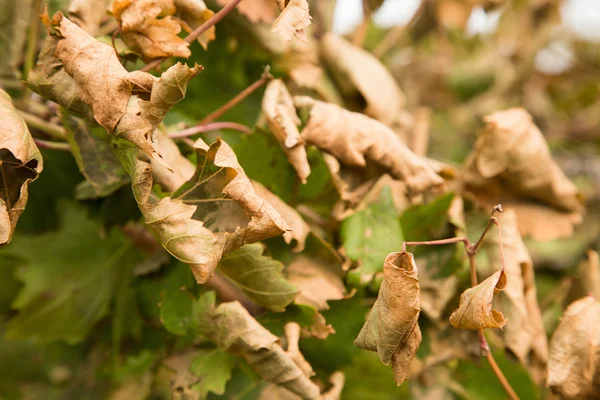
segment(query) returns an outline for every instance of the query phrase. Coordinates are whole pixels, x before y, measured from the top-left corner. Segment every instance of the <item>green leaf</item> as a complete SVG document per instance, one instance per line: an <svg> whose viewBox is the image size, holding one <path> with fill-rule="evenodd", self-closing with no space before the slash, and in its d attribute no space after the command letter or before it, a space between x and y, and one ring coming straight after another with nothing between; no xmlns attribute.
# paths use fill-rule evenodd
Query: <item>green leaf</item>
<svg viewBox="0 0 600 400"><path fill-rule="evenodd" d="M200 382L192 387L202 398L206 397L209 392L219 395L223 395L228 381L231 379L233 369L238 362L238 358L228 353L218 349L201 351L199 355L193 360L190 366L190 371L195 375L200 378Z"/></svg>
<svg viewBox="0 0 600 400"><path fill-rule="evenodd" d="M355 285L363 285L371 281L375 274L383 270L383 264L386 256L391 252L399 250L403 240L402 230L393 201L391 189L386 185L381 191L378 197L365 208L348 217L342 221L340 230L343 246L349 259L360 262L359 268L349 272L349 280Z"/></svg>
<svg viewBox="0 0 600 400"><path fill-rule="evenodd" d="M62 108L62 121L67 134L67 139L71 147L71 151L78 165L81 172L87 179L76 187L76 195L77 199L88 199L100 197L106 197L129 182L129 177L114 154L112 148L109 135L100 126L92 126L81 119L77 119L70 115L69 110Z"/></svg>
<svg viewBox="0 0 600 400"><path fill-rule="evenodd" d="M403 232L407 241L421 241L432 240L439 237L445 227L448 220L448 211L454 198L454 193L447 193L426 204L413 206L406 209L400 218Z"/></svg>
<svg viewBox="0 0 600 400"><path fill-rule="evenodd" d="M247 296L258 304L272 311L284 311L286 306L294 300L298 292L295 286L284 278L282 272L284 265L278 261L263 255L264 247L258 243L245 246L226 256L222 259L218 266L219 271L229 280L238 286Z"/></svg>
<svg viewBox="0 0 600 400"><path fill-rule="evenodd" d="M86 218L83 211L69 203L61 202L62 218L59 232L32 236L18 235L5 253L24 260L24 266L18 269L17 276L24 285L12 306L20 312L7 323L6 337L10 339L36 338L43 342L58 340L64 340L72 344L80 342L85 338L97 322L108 313L109 307L124 271L123 265L136 264L140 258L138 253L119 231L114 230L104 239L100 234L100 227Z"/></svg>
<svg viewBox="0 0 600 400"><path fill-rule="evenodd" d="M178 290L168 294L163 302L162 301L160 312L160 319L167 330L177 335L184 335L193 334L197 323L193 319L194 298L189 292Z"/></svg>

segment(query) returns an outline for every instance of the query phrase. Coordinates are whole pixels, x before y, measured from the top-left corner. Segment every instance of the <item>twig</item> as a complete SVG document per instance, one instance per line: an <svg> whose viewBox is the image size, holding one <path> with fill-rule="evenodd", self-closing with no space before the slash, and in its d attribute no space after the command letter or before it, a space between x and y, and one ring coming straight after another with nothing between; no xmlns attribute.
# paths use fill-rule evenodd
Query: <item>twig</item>
<svg viewBox="0 0 600 400"><path fill-rule="evenodd" d="M34 115L28 113L21 110L18 110L19 115L23 118L29 127L36 129L45 133L54 138L64 140L66 136L66 132L64 128L60 126L50 123Z"/></svg>
<svg viewBox="0 0 600 400"><path fill-rule="evenodd" d="M113 32L111 36L111 40L112 46L115 52L117 59L121 64L122 62L122 61L115 44L116 37L121 31L120 27Z"/></svg>
<svg viewBox="0 0 600 400"><path fill-rule="evenodd" d="M222 106L205 117L196 125L204 125L217 119L229 110L247 97L267 82L274 78L270 73L270 66L266 66L263 73L260 78L255 82L241 91L241 92Z"/></svg>
<svg viewBox="0 0 600 400"><path fill-rule="evenodd" d="M252 131L252 129L244 125L238 123L232 122L215 122L201 125L192 126L192 127L175 132L169 134L169 137L174 139L188 137L200 133L204 133L222 129L227 129L236 130L249 135Z"/></svg>
<svg viewBox="0 0 600 400"><path fill-rule="evenodd" d="M466 238L457 237L439 240L422 242L402 242L402 252L406 251L406 245L442 245L462 242L465 246L465 250L469 258L470 270L471 286L474 287L478 284L475 257L480 246L484 238L492 224L497 226L500 237L500 249L502 264L502 268L504 271L504 259L501 235L501 230L500 225L497 219L494 215L496 212L503 213L502 205L498 204L493 209L487 225L478 241L474 245ZM486 357L494 373L509 396L513 400L519 400L519 398L498 366L489 348L483 329L479 329L478 334L481 351Z"/></svg>
<svg viewBox="0 0 600 400"><path fill-rule="evenodd" d="M39 32L40 20L38 15L40 8L41 0L35 0L34 5L35 13L29 29L27 41L26 55L25 56L23 70L23 78L26 82L29 72L34 68L37 51L37 47L39 39ZM26 87L23 92L23 97L24 99L28 98L30 94L30 90Z"/></svg>
<svg viewBox="0 0 600 400"><path fill-rule="evenodd" d="M62 142L56 142L48 141L36 138L34 138L34 141L36 145L40 148L54 150L69 152L71 151L69 144Z"/></svg>
<svg viewBox="0 0 600 400"><path fill-rule="evenodd" d="M190 33L184 40L190 44L198 37L224 18L227 14L233 10L242 0L231 0L229 3L215 14L212 17L199 27ZM166 58L157 58L142 68L141 71L147 72L159 66Z"/></svg>

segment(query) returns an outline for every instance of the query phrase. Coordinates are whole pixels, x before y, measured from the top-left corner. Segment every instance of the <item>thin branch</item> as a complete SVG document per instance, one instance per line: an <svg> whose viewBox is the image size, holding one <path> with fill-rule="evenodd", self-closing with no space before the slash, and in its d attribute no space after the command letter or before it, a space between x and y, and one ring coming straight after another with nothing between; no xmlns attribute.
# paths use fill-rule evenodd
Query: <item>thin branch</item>
<svg viewBox="0 0 600 400"><path fill-rule="evenodd" d="M233 98L201 120L197 125L204 125L217 119L230 109L239 103L267 82L274 78L270 73L270 66L266 66L261 78L243 90Z"/></svg>
<svg viewBox="0 0 600 400"><path fill-rule="evenodd" d="M441 245L457 243L461 242L464 243L466 248L471 247L470 241L466 238L455 237L451 238L431 241L411 242L402 242L402 251L405 252L406 250L407 245L413 246L411 245Z"/></svg>
<svg viewBox="0 0 600 400"><path fill-rule="evenodd" d="M60 126L50 123L36 116L20 110L18 110L19 115L23 118L29 127L43 132L54 138L64 140L66 136L66 132L64 128Z"/></svg>
<svg viewBox="0 0 600 400"><path fill-rule="evenodd" d="M71 151L69 144L62 142L56 142L48 141L36 138L34 138L34 141L36 145L40 148L54 150L69 152Z"/></svg>
<svg viewBox="0 0 600 400"><path fill-rule="evenodd" d="M40 19L38 15L40 10L41 0L35 0L34 7L35 12L29 28L27 40L27 45L23 69L23 80L27 81L28 73L34 68L39 38ZM23 92L23 98L26 99L30 96L30 90L26 87Z"/></svg>
<svg viewBox="0 0 600 400"><path fill-rule="evenodd" d="M169 134L169 137L174 139L179 138L183 138L191 136L200 133L204 133L224 129L236 130L249 135L252 131L252 129L244 125L238 123L232 122L214 122L200 125L196 125L192 127L175 132Z"/></svg>
<svg viewBox="0 0 600 400"><path fill-rule="evenodd" d="M484 238L492 224L498 225L498 229L500 229L499 224L497 220L494 215L496 212L503 213L503 210L501 204L499 204L495 206L494 207L491 214L490 219L487 224L478 241L473 245L471 250L472 250L475 255L482 242Z"/></svg>
<svg viewBox="0 0 600 400"><path fill-rule="evenodd" d="M494 373L509 396L511 400L519 400L518 396L502 372L495 360L491 352L488 351L486 357Z"/></svg>
<svg viewBox="0 0 600 400"><path fill-rule="evenodd" d="M215 14L212 17L199 27L190 33L184 40L191 44L198 37L205 32L210 28L219 22L243 0L231 0L229 3ZM157 58L142 68L141 71L147 72L159 66L166 58Z"/></svg>

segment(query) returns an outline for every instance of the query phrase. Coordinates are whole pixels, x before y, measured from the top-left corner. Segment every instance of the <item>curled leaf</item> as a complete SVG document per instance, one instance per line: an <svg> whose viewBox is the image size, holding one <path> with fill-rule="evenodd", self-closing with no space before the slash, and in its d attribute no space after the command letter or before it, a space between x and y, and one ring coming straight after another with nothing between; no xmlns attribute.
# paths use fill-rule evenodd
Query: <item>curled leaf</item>
<svg viewBox="0 0 600 400"><path fill-rule="evenodd" d="M454 311L450 317L450 322L455 328L466 329L501 328L507 323L502 313L492 308L492 303L494 295L504 289L507 281L506 274L502 271L498 271L476 286L468 289L461 294L459 308Z"/></svg>
<svg viewBox="0 0 600 400"><path fill-rule="evenodd" d="M552 212L570 219L570 226L581 215L582 203L582 194L577 188L564 174L553 160L549 149L542 134L533 122L531 115L522 109L515 108L497 112L485 117L486 126L479 136L473 151L466 161L463 179L466 189L470 192L486 207L501 202L505 206L517 203L537 202L543 204ZM521 213L517 207L521 233L528 232L537 238L550 239L547 229L547 223L533 230L521 222L521 215L526 216L526 212ZM568 233L563 230L556 232L556 237L563 236Z"/></svg>
<svg viewBox="0 0 600 400"><path fill-rule="evenodd" d="M15 109L9 95L0 89L0 118L2 122L0 130L0 247L10 242L14 233L18 219L23 212L27 203L29 184L36 179L43 168L42 156L32 138L25 122Z"/></svg>
<svg viewBox="0 0 600 400"><path fill-rule="evenodd" d="M419 282L417 275L418 271L412 253L403 252L399 253L390 253L386 258L384 265L384 279L381 285L377 299L366 322L354 343L359 347L368 350L377 352L383 364L392 366L395 381L400 385L406 378L410 369L410 365L421 342L422 337L418 324L418 319L420 311Z"/></svg>
<svg viewBox="0 0 600 400"><path fill-rule="evenodd" d="M321 53L322 57L329 67L335 72L334 76L343 94L348 97L356 99L358 104L367 104L362 112L369 116L378 120L394 129L398 123L406 101L405 97L394 78L384 65L377 58L367 51L350 43L341 37L332 33L326 33L321 40Z"/></svg>
<svg viewBox="0 0 600 400"><path fill-rule="evenodd" d="M122 143L118 146L117 153L125 167L131 175L133 191L140 210L146 221L155 231L163 247L176 258L189 264L198 283L204 283L210 278L222 256L242 246L281 234L289 229L281 215L269 204L255 193L251 183L238 163L234 153L226 143L219 139L210 146L199 140L195 145L198 163L195 175L177 191L175 198L168 197L158 200L152 192L152 169L149 163L137 159L137 149Z"/></svg>
<svg viewBox="0 0 600 400"><path fill-rule="evenodd" d="M298 345L288 338L288 351L284 350L280 344L278 338L257 322L238 301L223 303L216 308L208 304L208 309L200 313L200 317L206 324L206 335L218 345L221 349L241 355L255 371L267 381L283 387L303 398L313 399L319 397L320 391L317 385L313 383L307 375L306 369L310 367L301 354L296 350Z"/></svg>
<svg viewBox="0 0 600 400"><path fill-rule="evenodd" d="M512 209L505 209L499 220L502 226L502 244L504 256L504 271L507 281L505 288L498 296L504 314L510 323L504 328L505 346L518 358L520 362L526 365L530 363L530 352L539 364L545 364L548 356L548 345L537 297L533 264L518 229L516 212ZM496 270L502 269L502 256L499 249L499 238L496 233L492 233L486 238L485 249L492 267Z"/></svg>
<svg viewBox="0 0 600 400"><path fill-rule="evenodd" d="M300 134L297 127L300 125L300 120L297 115L293 100L283 81L278 79L272 81L268 84L263 97L262 104L262 110L266 118L270 129L284 150L290 163L296 171L302 183L306 183L306 179L310 174L310 166L308 161L305 147L300 139Z"/></svg>
<svg viewBox="0 0 600 400"><path fill-rule="evenodd" d="M308 97L295 97L295 102L297 106L310 109L309 119L301 134L301 139L335 156L341 163L351 167L367 168L371 165L381 169L380 172L387 172L395 179L403 181L412 195L430 190L440 190L444 184L443 178L437 175L424 158L418 156L405 146L391 129L380 122L359 113L348 112L337 105L318 101Z"/></svg>
<svg viewBox="0 0 600 400"><path fill-rule="evenodd" d="M309 13L309 5L307 0L275 0L279 8L282 12L273 24L272 31L278 34L288 43L294 35L301 40L307 41L304 29L311 24L311 20L312 18Z"/></svg>
<svg viewBox="0 0 600 400"><path fill-rule="evenodd" d="M187 58L191 55L188 42L178 36L182 29L182 21L172 16L177 10L172 0L114 0L110 10L120 25L121 37L130 48L148 59L173 56Z"/></svg>
<svg viewBox="0 0 600 400"><path fill-rule="evenodd" d="M600 302L591 296L587 296L571 304L565 312L560 323L555 332L550 343L550 351L548 365L547 385L562 398L570 400L581 399L597 399L600 392Z"/></svg>

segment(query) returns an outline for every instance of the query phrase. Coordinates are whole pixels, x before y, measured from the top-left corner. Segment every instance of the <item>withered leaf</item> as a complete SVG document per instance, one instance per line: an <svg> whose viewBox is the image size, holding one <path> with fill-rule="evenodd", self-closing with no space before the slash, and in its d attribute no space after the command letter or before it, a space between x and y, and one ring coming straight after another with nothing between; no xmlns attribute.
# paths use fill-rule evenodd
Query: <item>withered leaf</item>
<svg viewBox="0 0 600 400"><path fill-rule="evenodd" d="M562 398L571 400L580 399L598 399L600 394L600 302L591 296L587 296L572 303L565 312L560 323L555 332L550 343L550 351L548 365L547 385Z"/></svg>
<svg viewBox="0 0 600 400"><path fill-rule="evenodd" d="M271 23L275 21L278 9L276 3L272 0L244 0L237 5L237 10L243 15L247 17L250 22L255 23ZM229 0L217 0L217 3L222 6L228 5Z"/></svg>
<svg viewBox="0 0 600 400"><path fill-rule="evenodd" d="M207 7L203 0L174 0L174 4L177 10L177 17L186 23L185 29L188 33L200 26L213 16L214 12L207 8ZM201 44L204 49L207 49L208 43L216 38L216 29L213 25L196 39Z"/></svg>
<svg viewBox="0 0 600 400"><path fill-rule="evenodd" d="M574 300L589 294L598 299L600 299L600 261L598 253L594 250L590 250L587 255L587 259L582 262L579 267L578 277L574 281L569 292L568 299Z"/></svg>
<svg viewBox="0 0 600 400"><path fill-rule="evenodd" d="M300 292L296 299L296 304L303 304L311 306L320 311L329 309L328 300L342 300L345 296L345 287L340 277L332 271L328 269L326 265L322 265L315 260L305 256L298 256L288 265L285 271L289 280L297 286Z"/></svg>
<svg viewBox="0 0 600 400"><path fill-rule="evenodd" d="M283 234L284 239L289 245L293 240L297 241L293 249L294 252L300 252L304 250L306 239L310 232L310 227L304 220L298 211L286 203L281 199L270 191L263 185L256 181L252 181L252 184L256 193L274 207L285 220L290 229Z"/></svg>
<svg viewBox="0 0 600 400"><path fill-rule="evenodd" d="M378 121L359 113L349 112L336 105L315 100L308 97L294 97L296 106L310 109L309 119L301 134L301 139L333 155L342 163L348 166L365 168L369 163L375 164L396 179L403 181L411 194L421 193L430 190L440 190L444 184L443 178L437 175L424 158L418 156L408 149L390 128Z"/></svg>
<svg viewBox="0 0 600 400"><path fill-rule="evenodd" d="M279 8L282 12L273 24L272 30L283 38L288 43L294 35L301 40L307 41L304 29L311 24L311 20L312 18L309 13L309 5L307 0L285 0L285 2L281 0L275 0Z"/></svg>
<svg viewBox="0 0 600 400"><path fill-rule="evenodd" d="M506 274L502 271L498 271L474 287L468 289L461 294L459 308L454 311L450 317L450 322L455 328L466 329L501 328L507 323L502 313L492 308L492 303L494 295L502 290L506 287Z"/></svg>
<svg viewBox="0 0 600 400"><path fill-rule="evenodd" d="M276 385L270 384L263 389L259 395L258 400L300 400L303 399L288 390ZM343 372L337 371L332 374L329 379L331 384L331 388L320 395L319 400L337 400L341 399L341 395L345 384L345 376Z"/></svg>
<svg viewBox="0 0 600 400"><path fill-rule="evenodd" d="M123 164L131 175L133 191L146 223L154 229L163 247L176 258L189 264L198 283L204 283L210 278L222 256L242 246L284 233L289 229L285 221L273 207L255 193L251 183L238 163L234 153L226 143L219 139L210 146L199 140L195 144L198 163L195 175L175 193L175 198L168 197L158 200L152 192L152 167L146 162L137 159L137 149L122 142L118 144L117 153Z"/></svg>
<svg viewBox="0 0 600 400"><path fill-rule="evenodd" d="M92 36L97 36L101 22L106 16L106 8L110 0L73 0L69 3L68 14L69 18L86 32Z"/></svg>
<svg viewBox="0 0 600 400"><path fill-rule="evenodd" d="M507 281L505 288L498 296L504 314L509 322L504 329L505 346L526 366L529 362L530 352L542 364L546 363L548 355L548 345L537 297L533 264L518 229L516 212L507 208L499 218L503 230L502 242L504 257L504 271ZM486 237L485 248L492 268L496 270L502 269L502 260L499 248L499 236L493 231Z"/></svg>
<svg viewBox="0 0 600 400"><path fill-rule="evenodd" d="M120 25L122 39L130 48L148 59L173 56L187 58L191 55L188 42L178 36L182 29L182 21L172 16L177 10L172 0L114 0L110 10Z"/></svg>
<svg viewBox="0 0 600 400"><path fill-rule="evenodd" d="M213 341L222 349L242 356L255 371L267 381L283 387L300 396L309 399L318 398L320 393L319 387L310 380L306 373L307 363L299 352L294 351L294 345L290 350L288 338L288 351L284 350L280 344L279 339L257 322L238 301L219 304L216 308L209 304L208 309L203 312L199 312L199 317L206 329L205 335Z"/></svg>
<svg viewBox="0 0 600 400"><path fill-rule="evenodd" d="M28 185L36 179L43 168L42 156L33 140L25 122L13 106L10 96L0 89L0 118L2 122L0 130L0 247L9 243L14 233L18 219L25 209L28 197Z"/></svg>
<svg viewBox="0 0 600 400"><path fill-rule="evenodd" d="M112 47L96 40L58 12L49 23L56 29L59 40L56 46L55 55L62 61L65 71L73 78L79 89L79 94L82 100L91 107L95 120L112 135L120 136L134 144L158 161L162 161L156 148L155 130L171 107L185 96L187 82L202 69L197 65L191 68L179 63L171 67L158 79L147 73L136 71L130 73L120 64Z"/></svg>
<svg viewBox="0 0 600 400"><path fill-rule="evenodd" d="M296 171L302 183L306 183L306 179L310 174L311 170L308 161L305 147L300 139L300 134L298 128L300 124L300 120L297 115L293 100L283 81L277 79L272 81L267 85L262 102L262 110L266 118L269 127L287 155L289 161Z"/></svg>
<svg viewBox="0 0 600 400"><path fill-rule="evenodd" d="M542 203L559 215L565 215L572 219L581 214L582 204L582 195L575 185L568 179L553 160L543 135L533 122L532 117L524 109L515 108L497 112L485 117L486 126L477 139L474 150L465 162L465 171L462 177L467 191L471 192L485 207L502 202L504 206L531 201ZM526 226L520 227L521 232L527 231L535 238L548 239L547 223L533 231ZM557 231L557 236L566 231ZM521 226L521 215L517 215Z"/></svg>
<svg viewBox="0 0 600 400"><path fill-rule="evenodd" d="M421 342L422 337L418 322L420 306L418 271L415 263L413 254L405 252L389 253L384 264L384 278L379 291L378 297L372 309L366 322L354 343L359 347L368 350L377 352L382 363L386 365L392 364L394 378L398 385L404 382L409 372L411 363Z"/></svg>
<svg viewBox="0 0 600 400"><path fill-rule="evenodd" d="M263 255L264 248L260 243L246 245L222 258L218 265L219 272L243 291L248 297L259 305L273 311L281 312L296 298L298 291L294 284L284 278L282 272L284 265L279 261L267 256Z"/></svg>
<svg viewBox="0 0 600 400"><path fill-rule="evenodd" d="M321 56L330 68L335 72L334 76L343 94L348 97L353 98L359 96L365 100L357 103L366 103L366 108L362 110L365 114L382 122L395 130L406 101L405 97L394 78L384 65L374 56L367 51L350 43L341 37L331 33L326 33L321 40Z"/></svg>

